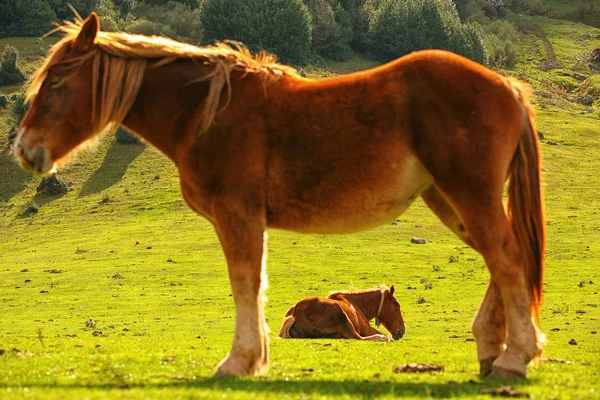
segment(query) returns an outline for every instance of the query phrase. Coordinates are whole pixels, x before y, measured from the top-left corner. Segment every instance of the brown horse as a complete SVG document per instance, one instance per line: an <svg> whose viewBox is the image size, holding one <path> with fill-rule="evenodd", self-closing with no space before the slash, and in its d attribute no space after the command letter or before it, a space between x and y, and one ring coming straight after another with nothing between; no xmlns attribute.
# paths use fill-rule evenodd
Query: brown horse
<svg viewBox="0 0 600 400"><path fill-rule="evenodd" d="M353 292L333 292L326 299L315 297L302 299L288 310L284 318L278 337L283 338L338 338L355 339L371 341L389 341L390 337L380 332L371 326L369 321L375 318L377 327L381 324L392 334L394 341L402 338L406 332L399 304L394 295L394 285L389 289L383 287L375 289Z"/></svg>
<svg viewBox="0 0 600 400"><path fill-rule="evenodd" d="M236 308L236 326L231 351L217 368L217 375L242 375L266 373L268 366L268 340L262 302L266 281L266 229L271 228L326 234L349 233L377 226L397 217L420 195L441 221L483 256L492 277L473 326L482 375L526 375L528 363L542 351L535 324L541 304L545 238L541 192L539 143L532 110L523 85L464 58L445 51L419 51L371 70L319 80L304 79L291 68L277 64L272 56L263 54L253 58L246 49L226 44L201 48L165 39L99 31L99 20L94 13L84 21L60 27L67 35L52 48L43 66L36 73L27 93L32 105L20 125L14 151L23 167L42 175L49 172L79 146L112 125L121 124L163 152L178 168L183 196L191 208L213 224L225 254ZM506 212L501 199L506 180L510 180Z"/></svg>

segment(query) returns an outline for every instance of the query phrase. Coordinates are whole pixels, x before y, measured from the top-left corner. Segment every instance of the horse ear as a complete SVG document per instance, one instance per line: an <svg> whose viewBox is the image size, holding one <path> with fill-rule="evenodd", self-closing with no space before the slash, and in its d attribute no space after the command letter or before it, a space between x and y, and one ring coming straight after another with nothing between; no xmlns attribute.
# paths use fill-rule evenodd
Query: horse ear
<svg viewBox="0 0 600 400"><path fill-rule="evenodd" d="M393 285L392 285L390 289L390 295L393 296L394 294L395 289Z"/></svg>
<svg viewBox="0 0 600 400"><path fill-rule="evenodd" d="M79 52L86 52L90 50L93 44L97 34L99 30L100 24L99 19L96 13L92 11L88 17L84 20L80 31L77 37L74 42L73 49Z"/></svg>

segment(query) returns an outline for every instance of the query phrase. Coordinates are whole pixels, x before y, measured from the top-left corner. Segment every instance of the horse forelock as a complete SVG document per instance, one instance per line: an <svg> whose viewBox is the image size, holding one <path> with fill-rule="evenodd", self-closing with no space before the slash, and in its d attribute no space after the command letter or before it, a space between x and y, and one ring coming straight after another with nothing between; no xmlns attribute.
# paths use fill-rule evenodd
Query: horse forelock
<svg viewBox="0 0 600 400"><path fill-rule="evenodd" d="M116 32L98 31L94 45L86 54L65 58L71 42L76 39L84 22L79 18L74 22L66 22L49 33L60 31L65 36L51 48L44 63L32 76L30 85L26 93L26 101L30 102L37 94L52 67L61 64L70 64L74 75L82 65L91 58L94 59L92 88L96 89L98 81L102 80L101 103L94 107L93 124L95 130L101 130L111 123L119 124L129 110L140 86L146 68L156 68L179 59L192 59L214 68L211 72L189 83L208 80L210 84L209 93L205 101L203 119L200 129L200 133L209 128L217 112L224 88L228 87L228 105L231 95L230 77L233 70L237 70L242 72L259 74L264 84L281 78L286 75L299 76L295 69L278 63L275 55L265 52L254 55L241 43L232 41L220 42L211 46L199 47L158 36L148 36ZM100 76L100 64L105 72Z"/></svg>

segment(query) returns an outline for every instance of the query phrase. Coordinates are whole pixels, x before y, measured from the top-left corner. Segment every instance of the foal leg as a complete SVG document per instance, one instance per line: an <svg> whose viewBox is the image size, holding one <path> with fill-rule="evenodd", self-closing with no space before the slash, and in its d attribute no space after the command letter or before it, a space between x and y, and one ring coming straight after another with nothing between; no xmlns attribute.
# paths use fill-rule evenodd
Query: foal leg
<svg viewBox="0 0 600 400"><path fill-rule="evenodd" d="M476 339L478 359L480 364L480 375L484 376L489 374L492 369L492 364L504 350L504 344L506 337L506 322L503 304L499 289L492 278L478 312L472 324L473 333ZM420 194L428 206L448 228L452 230L460 239L471 247L477 250L477 248L469 236L462 222L452 207L433 184Z"/></svg>
<svg viewBox="0 0 600 400"><path fill-rule="evenodd" d="M236 308L236 321L235 332L231 350L224 360L217 366L216 376L230 376L263 375L267 373L269 364L268 347L268 328L265 321L262 296L267 284L265 268L266 258L266 232L260 218L223 209L214 212L216 229L227 261L230 280Z"/></svg>

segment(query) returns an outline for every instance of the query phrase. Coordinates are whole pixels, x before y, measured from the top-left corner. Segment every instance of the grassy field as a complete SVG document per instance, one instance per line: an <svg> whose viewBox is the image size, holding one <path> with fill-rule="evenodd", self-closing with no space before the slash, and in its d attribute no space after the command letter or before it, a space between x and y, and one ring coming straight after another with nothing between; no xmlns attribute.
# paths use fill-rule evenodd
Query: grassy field
<svg viewBox="0 0 600 400"><path fill-rule="evenodd" d="M7 124L0 119L0 175L0 399L41 398L121 398L294 399L489 398L482 390L511 384L514 389L538 399L598 399L598 377L600 373L600 271L600 199L598 195L600 162L600 117L598 109L567 101L571 93L546 89L549 97L537 96L539 129L543 133L544 171L548 226L547 272L541 325L549 339L544 362L530 368L530 379L506 382L480 378L470 323L486 288L488 273L481 256L466 247L442 226L420 200L395 221L372 231L348 236L319 236L270 231L268 271L270 284L266 316L274 339L286 309L302 297L327 294L331 290L372 287L382 283L396 286L408 331L402 340L388 343L324 340L271 340L271 370L268 378L211 379L215 365L229 350L234 324L234 310L223 256L211 225L188 210L181 200L176 169L156 151L143 145L117 145L109 135L101 140L95 150L82 154L59 175L72 189L63 196L47 197L34 193L39 179L23 173L13 161L6 142ZM593 77L593 68L578 70L570 49L580 25L570 24L547 27L546 20L531 19L533 24L540 23L565 71ZM544 62L545 53L536 36L528 35L522 58L513 73L537 86L549 79L534 64ZM443 373L395 374L394 366L412 362L428 362L444 365ZM410 244L411 237L426 238L426 245ZM331 70L338 72L354 67L335 64ZM358 58L352 62L359 68L369 63Z"/></svg>

